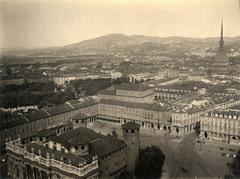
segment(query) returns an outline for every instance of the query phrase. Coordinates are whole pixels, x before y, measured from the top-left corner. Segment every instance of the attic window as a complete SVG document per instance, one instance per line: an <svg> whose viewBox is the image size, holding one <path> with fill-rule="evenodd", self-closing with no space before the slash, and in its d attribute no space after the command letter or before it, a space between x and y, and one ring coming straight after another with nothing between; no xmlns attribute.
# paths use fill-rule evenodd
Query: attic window
<svg viewBox="0 0 240 179"><path fill-rule="evenodd" d="M76 123L78 123L78 120L76 120Z"/></svg>
<svg viewBox="0 0 240 179"><path fill-rule="evenodd" d="M84 150L85 146L83 145L82 144L81 149Z"/></svg>
<svg viewBox="0 0 240 179"><path fill-rule="evenodd" d="M134 133L134 129L131 129L131 133Z"/></svg>
<svg viewBox="0 0 240 179"><path fill-rule="evenodd" d="M75 150L78 150L78 146L75 146Z"/></svg>

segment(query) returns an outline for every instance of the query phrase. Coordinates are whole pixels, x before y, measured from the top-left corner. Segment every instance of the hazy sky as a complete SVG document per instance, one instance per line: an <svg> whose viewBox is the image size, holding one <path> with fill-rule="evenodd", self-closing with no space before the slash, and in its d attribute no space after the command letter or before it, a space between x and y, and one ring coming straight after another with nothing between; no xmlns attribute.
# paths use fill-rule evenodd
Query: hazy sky
<svg viewBox="0 0 240 179"><path fill-rule="evenodd" d="M122 33L128 35L137 34L157 36L176 36L199 37L219 36L221 19L224 18L224 36L240 36L240 0L0 0L0 48L5 47L25 47L29 48L34 47L59 46L64 45L99 36L114 33Z"/></svg>

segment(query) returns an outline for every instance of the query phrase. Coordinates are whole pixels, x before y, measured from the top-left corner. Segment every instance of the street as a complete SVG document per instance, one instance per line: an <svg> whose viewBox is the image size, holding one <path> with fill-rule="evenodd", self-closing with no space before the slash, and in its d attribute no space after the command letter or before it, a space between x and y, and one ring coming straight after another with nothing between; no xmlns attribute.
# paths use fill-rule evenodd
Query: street
<svg viewBox="0 0 240 179"><path fill-rule="evenodd" d="M190 133L182 136L178 136L160 131L155 130L147 128L140 128L140 143L142 148L153 145L159 146L165 155L165 163L163 175L163 178L181 178L210 177L214 177L223 176L227 170L225 164L227 159L223 158L219 152L217 155L215 151L211 151L209 155L205 155L205 153L201 153L195 145L196 141L195 142L196 137L195 133ZM119 138L123 139L121 126L119 123L115 123L100 121L95 121L94 123L89 125L89 127L95 130L104 134L111 133L114 129L117 133ZM214 161L222 161L216 165L209 165L209 160ZM221 166L221 171L218 170Z"/></svg>

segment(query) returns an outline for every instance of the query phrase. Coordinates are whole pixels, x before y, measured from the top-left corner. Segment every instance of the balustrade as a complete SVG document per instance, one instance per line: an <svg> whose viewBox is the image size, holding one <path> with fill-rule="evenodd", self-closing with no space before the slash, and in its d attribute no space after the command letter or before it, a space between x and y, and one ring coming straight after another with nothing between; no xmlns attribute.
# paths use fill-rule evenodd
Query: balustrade
<svg viewBox="0 0 240 179"><path fill-rule="evenodd" d="M43 157L39 155L35 155L34 153L29 152L23 148L16 146L15 145L11 143L7 143L6 145L6 149L11 151L14 153L18 154L22 154L24 158L26 158L32 161L34 161L42 165L49 167L49 166L54 167L55 167L66 172L72 173L77 175L79 176L83 176L93 170L97 169L98 167L98 161L96 157L94 157L92 163L84 165L80 167L76 167L70 164L65 164L64 162L53 159L55 158L50 158L48 159Z"/></svg>

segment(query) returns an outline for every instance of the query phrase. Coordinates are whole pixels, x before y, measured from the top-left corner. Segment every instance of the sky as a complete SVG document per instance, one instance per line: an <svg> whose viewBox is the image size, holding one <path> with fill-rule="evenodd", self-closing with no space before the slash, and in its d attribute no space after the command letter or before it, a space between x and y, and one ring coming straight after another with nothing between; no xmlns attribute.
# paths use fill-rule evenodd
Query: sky
<svg viewBox="0 0 240 179"><path fill-rule="evenodd" d="M219 36L220 32L221 19L223 18L224 22L224 36L240 36L240 0L0 0L0 48L13 47L35 48L61 46L108 34L119 33L130 35L136 34L141 35L159 36L163 37L172 36L197 37L215 37Z"/></svg>

